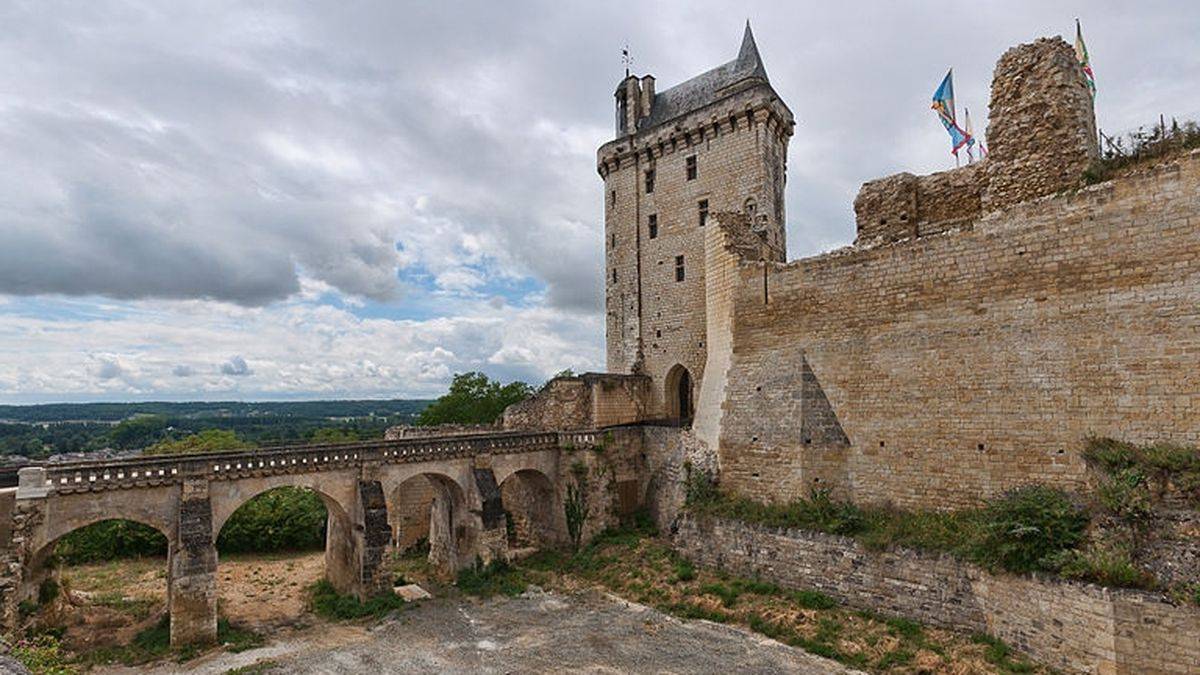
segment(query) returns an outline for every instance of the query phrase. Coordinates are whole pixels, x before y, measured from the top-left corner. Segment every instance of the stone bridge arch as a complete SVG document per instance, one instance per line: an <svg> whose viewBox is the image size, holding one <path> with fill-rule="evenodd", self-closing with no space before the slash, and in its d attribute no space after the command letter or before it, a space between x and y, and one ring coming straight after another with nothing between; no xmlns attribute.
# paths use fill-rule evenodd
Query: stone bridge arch
<svg viewBox="0 0 1200 675"><path fill-rule="evenodd" d="M501 479L497 476L501 499L507 520L508 547L523 548L545 548L561 545L568 540L562 497L557 482L540 467L514 468Z"/></svg>
<svg viewBox="0 0 1200 675"><path fill-rule="evenodd" d="M354 502L357 492L358 472L341 471L326 473L304 473L271 475L230 481L218 481L210 483L209 496L212 506L212 540L214 547L224 525L237 510L257 497L277 489L288 487L310 489L320 498L326 508L325 577L340 593L351 593L357 590L358 572L357 548L354 538Z"/></svg>
<svg viewBox="0 0 1200 675"><path fill-rule="evenodd" d="M380 482L386 504L389 526L393 533L393 546L398 544L398 531L406 517L412 517L414 508L421 510L428 519L429 560L444 573L452 573L472 563L477 547L480 528L477 491L473 489L473 478L470 472L470 460L465 460L449 466L435 466L412 464L387 467ZM431 492L428 506L424 500L411 500L412 491Z"/></svg>

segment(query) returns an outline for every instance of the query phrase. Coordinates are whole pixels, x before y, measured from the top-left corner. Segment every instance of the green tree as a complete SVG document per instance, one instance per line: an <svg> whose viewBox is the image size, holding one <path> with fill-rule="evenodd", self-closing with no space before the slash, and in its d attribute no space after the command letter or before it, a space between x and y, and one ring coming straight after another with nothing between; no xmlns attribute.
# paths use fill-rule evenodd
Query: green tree
<svg viewBox="0 0 1200 675"><path fill-rule="evenodd" d="M240 439L233 430L209 429L177 440L169 439L162 440L145 450L146 455L163 455L218 452L251 448L253 444Z"/></svg>
<svg viewBox="0 0 1200 675"><path fill-rule="evenodd" d="M517 381L505 384L489 379L485 374L478 372L470 372L455 375L448 392L420 413L415 423L420 426L426 426L449 423L476 424L490 424L496 420L507 406L525 399L532 395L533 391L529 384Z"/></svg>
<svg viewBox="0 0 1200 675"><path fill-rule="evenodd" d="M315 429L310 440L314 443L343 443L352 442L360 440L359 434L356 430L328 427Z"/></svg>
<svg viewBox="0 0 1200 675"><path fill-rule="evenodd" d="M167 417L159 415L138 415L128 419L124 420L115 426L109 434L110 441L114 447L121 449L130 449L148 446L162 439L168 425Z"/></svg>

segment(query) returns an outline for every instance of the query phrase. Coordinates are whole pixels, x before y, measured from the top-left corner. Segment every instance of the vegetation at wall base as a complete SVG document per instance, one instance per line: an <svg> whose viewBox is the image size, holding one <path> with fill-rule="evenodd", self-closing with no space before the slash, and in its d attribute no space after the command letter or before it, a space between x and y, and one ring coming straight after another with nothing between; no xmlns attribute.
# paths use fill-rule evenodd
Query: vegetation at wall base
<svg viewBox="0 0 1200 675"><path fill-rule="evenodd" d="M1017 573L1044 572L1110 586L1141 588L1154 588L1154 579L1134 565L1128 552L1116 547L1101 548L1085 541L1090 518L1088 512L1069 495L1054 488L1034 485L1018 488L1000 495L981 508L950 511L908 511L892 508L867 508L831 498L828 492L814 491L809 497L782 504L766 504L746 498L730 496L705 488L695 493L704 497L689 499L688 509L695 513L780 528L792 528L852 537L871 550L882 550L897 547L948 554L990 569Z"/></svg>
<svg viewBox="0 0 1200 675"><path fill-rule="evenodd" d="M379 618L391 612L403 609L406 605L404 599L390 592L380 594L363 601L354 596L339 593L328 580L323 579L310 586L310 606L314 613L321 617L332 620L353 620L367 618Z"/></svg>
<svg viewBox="0 0 1200 675"><path fill-rule="evenodd" d="M1086 442L1083 457L1087 463L1105 475L1108 481L1100 486L1100 494L1105 506L1116 514L1131 518L1143 516L1151 497L1151 483L1158 490L1172 489L1178 491L1191 507L1200 509L1200 448L1171 444L1158 444L1140 445L1102 437L1090 437Z"/></svg>
<svg viewBox="0 0 1200 675"><path fill-rule="evenodd" d="M459 589L474 595L519 595L533 585L570 591L591 585L682 619L741 625L773 639L869 672L1006 672L1047 671L1013 659L1004 645L1005 666L993 664L986 652L1000 647L972 642L969 636L925 626L914 621L850 609L820 591L785 589L773 583L697 568L656 537L654 527L642 519L627 527L602 533L577 552L545 550L514 565L480 565L460 578Z"/></svg>

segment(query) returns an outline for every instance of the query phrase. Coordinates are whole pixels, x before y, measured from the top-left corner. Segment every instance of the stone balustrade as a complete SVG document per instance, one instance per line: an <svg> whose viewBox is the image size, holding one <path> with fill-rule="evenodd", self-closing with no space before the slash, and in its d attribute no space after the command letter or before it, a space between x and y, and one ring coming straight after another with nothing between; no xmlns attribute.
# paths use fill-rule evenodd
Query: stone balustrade
<svg viewBox="0 0 1200 675"><path fill-rule="evenodd" d="M151 456L127 459L83 461L23 467L20 471L19 491L23 494L69 493L147 487L176 483L187 477L204 477L211 481L227 480L274 474L334 470L371 462L390 464L438 460L479 455L529 452L569 446L582 447L596 443L596 433L592 431L562 432L502 432L484 435L466 435L328 444L284 445L240 451L166 456Z"/></svg>

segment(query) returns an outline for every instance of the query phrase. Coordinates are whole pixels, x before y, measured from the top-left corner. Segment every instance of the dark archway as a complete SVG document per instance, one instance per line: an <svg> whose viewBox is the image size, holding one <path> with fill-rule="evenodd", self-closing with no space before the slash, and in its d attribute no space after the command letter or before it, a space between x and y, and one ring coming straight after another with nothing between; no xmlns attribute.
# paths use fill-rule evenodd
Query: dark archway
<svg viewBox="0 0 1200 675"><path fill-rule="evenodd" d="M684 426L690 426L694 415L694 407L693 384L689 371L681 365L676 364L668 373L666 380L665 400L668 404L668 415L675 422Z"/></svg>
<svg viewBox="0 0 1200 675"><path fill-rule="evenodd" d="M500 486L501 499L507 520L508 545L510 549L535 548L539 549L557 546L566 541L566 531L562 504L551 480L541 471L525 469L515 472L504 479Z"/></svg>
<svg viewBox="0 0 1200 675"><path fill-rule="evenodd" d="M464 521L469 516L465 495L457 483L447 476L435 473L424 473L407 478L392 490L389 501L388 516L393 536L393 545L397 556L425 556L440 574L454 573L460 565L461 554L472 550L471 529Z"/></svg>

